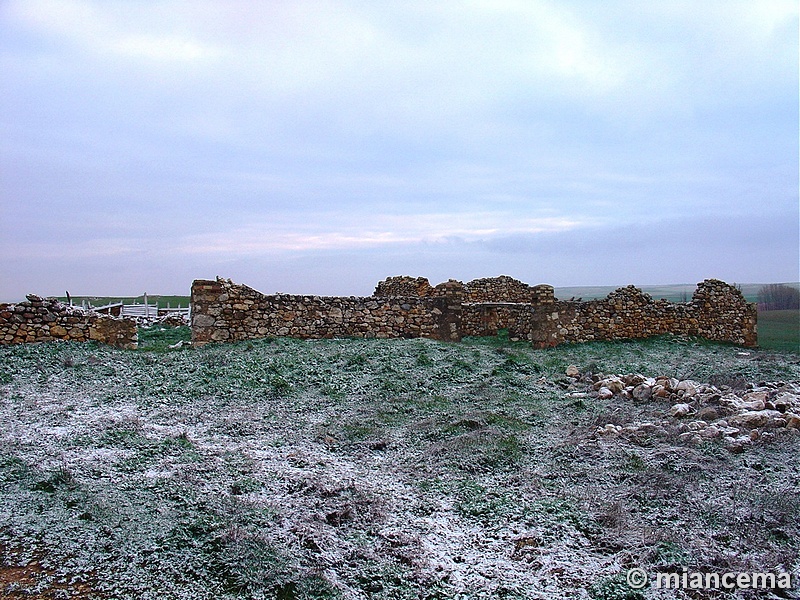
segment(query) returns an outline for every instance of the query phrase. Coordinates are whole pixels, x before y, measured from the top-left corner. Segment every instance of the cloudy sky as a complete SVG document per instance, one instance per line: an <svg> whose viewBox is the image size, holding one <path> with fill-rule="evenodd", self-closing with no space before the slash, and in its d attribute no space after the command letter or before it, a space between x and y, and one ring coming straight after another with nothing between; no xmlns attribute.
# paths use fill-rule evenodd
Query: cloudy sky
<svg viewBox="0 0 800 600"><path fill-rule="evenodd" d="M799 277L798 140L798 5L793 0L562 0L408 1L0 0L0 300L16 300L27 294L188 294L192 279L221 275L268 292L369 295L378 279L398 274L428 277L433 282L508 274L528 282L560 286L693 283L712 276L734 282L797 281Z"/></svg>

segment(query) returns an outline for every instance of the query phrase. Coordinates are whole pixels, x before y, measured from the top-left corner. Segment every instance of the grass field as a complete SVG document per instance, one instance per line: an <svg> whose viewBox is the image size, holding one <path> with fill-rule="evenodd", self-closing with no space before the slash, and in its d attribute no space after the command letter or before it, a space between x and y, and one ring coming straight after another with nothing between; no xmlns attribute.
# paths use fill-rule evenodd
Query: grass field
<svg viewBox="0 0 800 600"><path fill-rule="evenodd" d="M637 600L655 596L625 587L625 570L636 565L650 570L795 571L800 567L799 434L767 435L740 454L732 454L718 438L695 446L682 441L689 424L669 417L670 401L632 402L575 392L564 372L573 363L583 372L632 373L743 385L743 381L785 389L800 381L800 359L796 354L754 350L670 337L645 341L572 345L544 350L495 338L468 339L455 345L427 340L268 340L170 350L169 345L190 335L187 329L143 329L141 350L124 351L92 344L56 343L0 347L0 596L11 598L188 599L465 599L469 598ZM637 436L601 437L596 428L606 424L665 423Z"/></svg>
<svg viewBox="0 0 800 600"><path fill-rule="evenodd" d="M762 311L758 313L758 342L761 347L778 350L796 352L800 353L800 310L781 310L779 311Z"/></svg>

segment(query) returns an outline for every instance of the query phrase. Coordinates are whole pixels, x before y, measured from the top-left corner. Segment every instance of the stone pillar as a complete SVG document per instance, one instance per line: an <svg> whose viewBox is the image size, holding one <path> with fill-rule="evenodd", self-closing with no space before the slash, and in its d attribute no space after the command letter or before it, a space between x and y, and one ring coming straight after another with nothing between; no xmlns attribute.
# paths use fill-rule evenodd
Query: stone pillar
<svg viewBox="0 0 800 600"><path fill-rule="evenodd" d="M529 337L534 348L544 348L556 346L564 341L563 335L560 332L560 322L561 314L557 305L546 303L542 305L531 305L529 309L530 312L528 316Z"/></svg>
<svg viewBox="0 0 800 600"><path fill-rule="evenodd" d="M531 288L531 297L530 302L533 304L553 304L555 300L553 285L541 284Z"/></svg>
<svg viewBox="0 0 800 600"><path fill-rule="evenodd" d="M498 332L499 328L498 310L497 306L485 305L480 305L480 319L481 327L480 336L496 336Z"/></svg>
<svg viewBox="0 0 800 600"><path fill-rule="evenodd" d="M221 281L201 280L194 280L191 289L190 306L192 337L192 344L198 346L212 341L213 327L216 319L213 313L218 313L219 303L223 298L224 289Z"/></svg>
<svg viewBox="0 0 800 600"><path fill-rule="evenodd" d="M435 286L436 298L432 299L434 305L433 312L436 316L437 326L437 334L434 338L444 341L460 341L462 337L461 317L462 307L466 294L463 284L455 279Z"/></svg>

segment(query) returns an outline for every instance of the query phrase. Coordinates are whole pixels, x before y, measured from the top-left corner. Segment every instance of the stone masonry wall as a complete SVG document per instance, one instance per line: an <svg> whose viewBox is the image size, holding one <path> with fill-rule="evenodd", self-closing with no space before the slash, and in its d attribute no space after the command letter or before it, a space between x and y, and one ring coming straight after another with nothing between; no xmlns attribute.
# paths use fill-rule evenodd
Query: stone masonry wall
<svg viewBox="0 0 800 600"><path fill-rule="evenodd" d="M389 338L405 338L422 337L452 341L460 341L460 321L461 299L458 295L452 300L445 297L327 297L279 294L265 295L247 286L236 284L218 277L216 281L196 280L192 286L192 342L199 345L210 342L228 342L272 336L286 336L300 338L364 337Z"/></svg>
<svg viewBox="0 0 800 600"><path fill-rule="evenodd" d="M584 302L556 301L546 305L536 304L484 304L464 305L462 312L462 335L495 335L499 329L508 329L510 337L529 340L539 347L552 346L567 342L583 342L595 340L637 339L666 334L690 335L747 346L757 346L757 313L755 304L747 302L738 289L724 282L711 279L699 283L691 302L675 304L665 300L655 300L634 286L618 289L602 299Z"/></svg>
<svg viewBox="0 0 800 600"><path fill-rule="evenodd" d="M86 342L92 340L126 349L136 349L138 342L138 330L135 321L90 312L64 304L53 298L44 298L34 295L27 295L27 301L14 304L0 304L0 345L63 340Z"/></svg>
<svg viewBox="0 0 800 600"><path fill-rule="evenodd" d="M550 302L554 301L554 288L548 285L531 286L508 276L503 275L498 277L477 279L464 284L467 295L467 302L477 303L494 302L523 303Z"/></svg>
<svg viewBox="0 0 800 600"><path fill-rule="evenodd" d="M532 287L507 277L480 280L466 284L453 280L431 287L426 278L394 277L379 283L373 296L368 298L280 295L266 296L248 287L218 278L214 281L195 280L192 289L193 341L200 344L212 341L233 341L270 336L287 336L303 338L341 337L424 337L455 341L464 336L494 336L502 329L508 329L510 338L528 340L539 348L568 342L645 338L665 334L684 334L748 346L757 345L756 304L747 303L739 290L721 281L710 279L699 284L690 303L676 303L652 298L633 286L618 289L602 299L585 302L555 300L552 286L542 285ZM522 297L530 298L527 302L517 302Z"/></svg>
<svg viewBox="0 0 800 600"><path fill-rule="evenodd" d="M406 276L389 277L378 283L372 297L380 298L387 297L418 297L422 298L447 297L458 295L466 297L467 293L465 285L461 282L453 279L435 286L431 286L428 279L423 277L414 278Z"/></svg>
<svg viewBox="0 0 800 600"><path fill-rule="evenodd" d="M389 297L393 296L412 297L426 297L432 295L433 288L430 284L428 279L423 277L414 278L407 276L394 276L386 279L378 283L373 294L374 297Z"/></svg>
<svg viewBox="0 0 800 600"><path fill-rule="evenodd" d="M738 289L722 281L709 279L699 283L689 303L671 303L665 300L655 300L632 285L617 290L604 299L585 303L577 302L561 303L556 307L561 311L557 317L551 314L551 339L558 343L562 341L583 341L589 339L619 339L648 337L667 333L689 335L747 346L757 346L757 312L755 303L748 303Z"/></svg>
<svg viewBox="0 0 800 600"><path fill-rule="evenodd" d="M407 276L390 277L378 283L373 296L378 297L395 296L428 297L444 295L450 295L452 289L460 286L463 290L466 302L475 303L495 302L510 303L546 303L554 301L554 290L552 286L546 285L531 286L508 276L502 275L494 278L485 278L473 280L465 284L452 279L435 287L431 286L427 278L421 277L415 278Z"/></svg>

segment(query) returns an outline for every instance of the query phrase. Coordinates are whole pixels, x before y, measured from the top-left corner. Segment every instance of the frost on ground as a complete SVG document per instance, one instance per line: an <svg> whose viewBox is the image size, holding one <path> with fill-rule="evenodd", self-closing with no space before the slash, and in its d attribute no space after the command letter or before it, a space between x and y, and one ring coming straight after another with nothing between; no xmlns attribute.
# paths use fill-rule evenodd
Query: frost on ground
<svg viewBox="0 0 800 600"><path fill-rule="evenodd" d="M634 373L658 377L712 384L722 397L755 389L800 390L800 360L796 354L772 354L678 338L616 343L598 343L541 350L499 340L473 339L456 345L424 340L269 340L231 345L169 348L175 335L161 345L133 352L67 342L0 348L0 596L57 598L590 598L701 597L626 588L624 572L634 566L654 571L797 571L800 566L800 476L797 465L800 434L785 423L735 448L721 436L695 435L675 409L676 396L635 397L631 386L608 395L593 384Z"/></svg>

